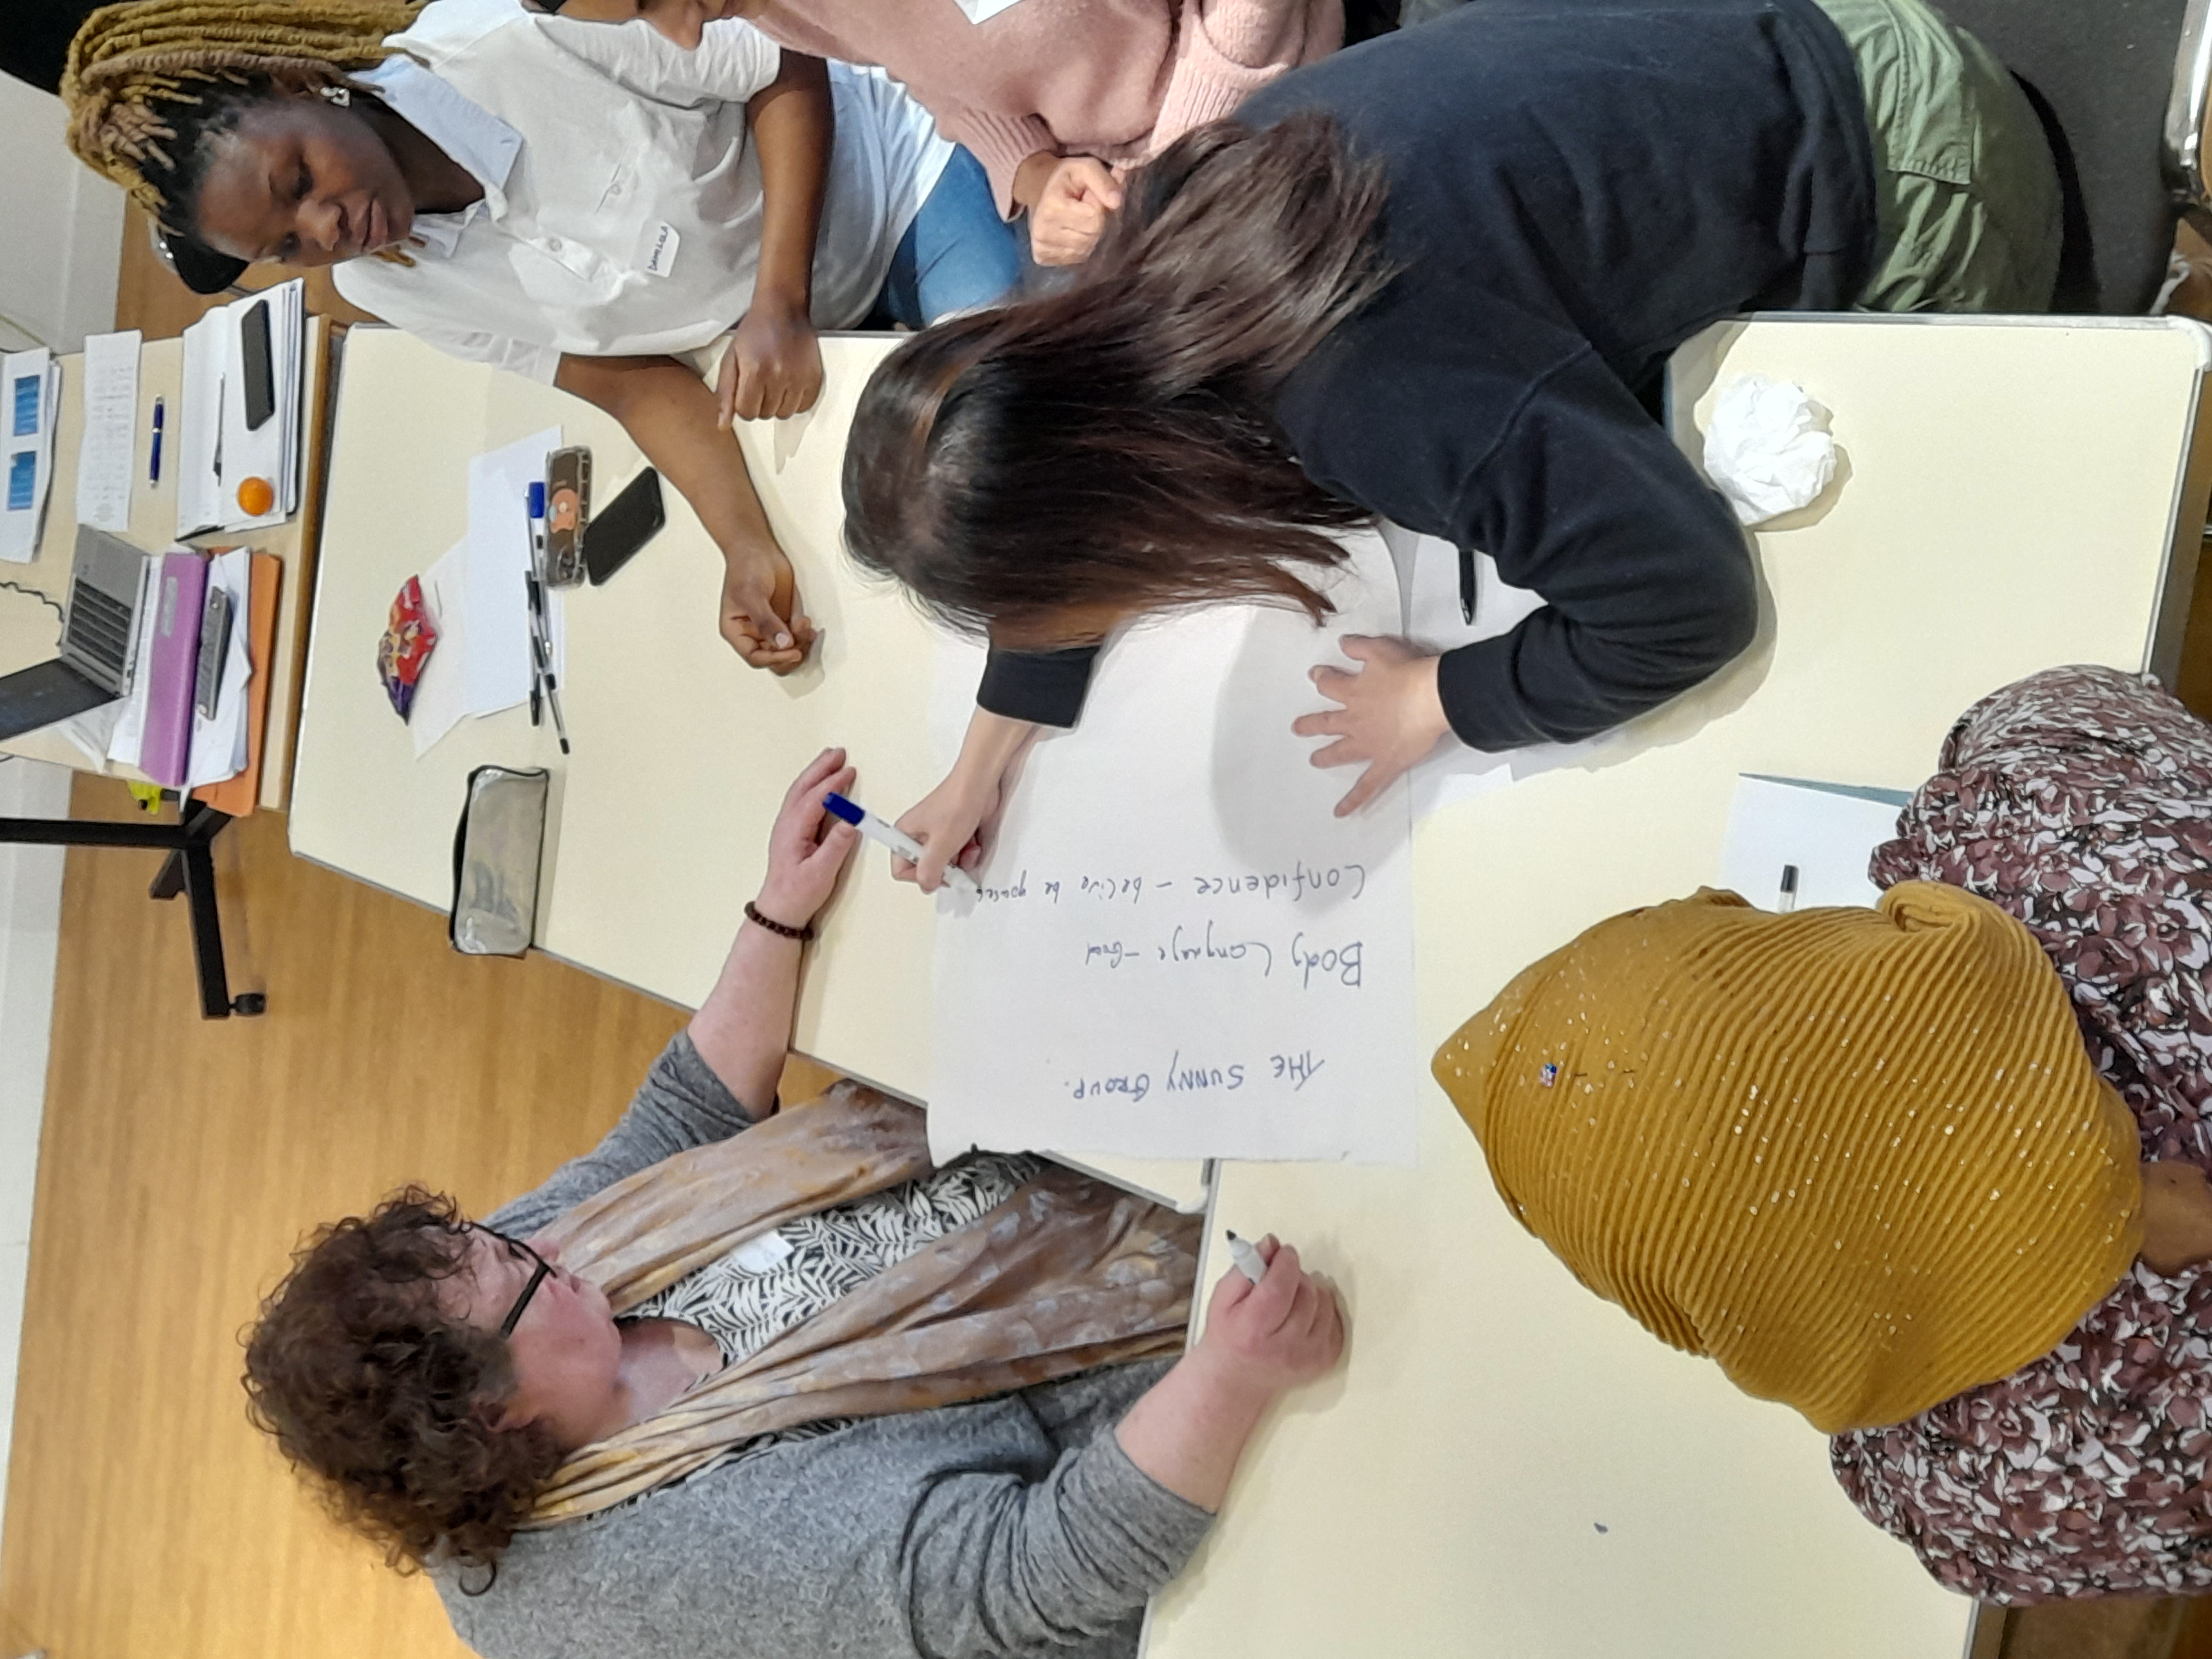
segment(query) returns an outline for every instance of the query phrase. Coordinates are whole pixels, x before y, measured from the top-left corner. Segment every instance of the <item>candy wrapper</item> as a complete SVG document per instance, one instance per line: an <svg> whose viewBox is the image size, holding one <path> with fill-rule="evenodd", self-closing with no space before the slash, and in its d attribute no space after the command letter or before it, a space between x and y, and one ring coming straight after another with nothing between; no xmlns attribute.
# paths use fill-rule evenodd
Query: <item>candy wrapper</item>
<svg viewBox="0 0 2212 1659"><path fill-rule="evenodd" d="M417 683L440 636L426 605L419 577L410 577L396 595L378 651L378 672L392 705L403 721L410 715Z"/></svg>

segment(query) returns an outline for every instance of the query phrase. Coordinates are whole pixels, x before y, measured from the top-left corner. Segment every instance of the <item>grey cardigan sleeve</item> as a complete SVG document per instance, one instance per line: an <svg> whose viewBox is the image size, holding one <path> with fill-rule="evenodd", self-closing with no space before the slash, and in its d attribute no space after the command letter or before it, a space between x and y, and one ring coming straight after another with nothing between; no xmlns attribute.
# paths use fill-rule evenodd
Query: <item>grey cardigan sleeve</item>
<svg viewBox="0 0 2212 1659"><path fill-rule="evenodd" d="M702 1057L687 1032L678 1032L653 1063L623 1117L594 1149L561 1166L542 1186L507 1203L485 1219L489 1224L512 1234L526 1236L592 1194L636 1171L691 1147L728 1138L752 1126L756 1120Z"/></svg>
<svg viewBox="0 0 2212 1659"><path fill-rule="evenodd" d="M1109 1428L1079 1450L1066 1453L1043 1480L1031 1484L1003 1474L963 1474L943 1478L932 1487L910 1522L902 1561L915 1651L933 1659L1001 1659L1073 1645L1131 1617L1181 1569L1210 1527L1213 1516L1172 1493L1134 1467Z"/></svg>

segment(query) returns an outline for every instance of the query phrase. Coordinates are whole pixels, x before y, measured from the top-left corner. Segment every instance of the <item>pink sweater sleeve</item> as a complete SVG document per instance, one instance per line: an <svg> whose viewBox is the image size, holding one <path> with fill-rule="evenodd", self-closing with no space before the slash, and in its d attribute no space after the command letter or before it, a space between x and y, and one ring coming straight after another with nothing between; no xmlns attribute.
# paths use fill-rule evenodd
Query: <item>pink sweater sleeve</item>
<svg viewBox="0 0 2212 1659"><path fill-rule="evenodd" d="M1343 0L1186 0L1175 63L1148 149L1154 155L1192 128L1231 113L1245 97L1289 68L1324 57L1342 44Z"/></svg>
<svg viewBox="0 0 2212 1659"><path fill-rule="evenodd" d="M969 149L985 167L1001 217L1012 221L1018 211L1012 194L1016 171L1028 156L1039 151L1057 153L1059 147L1051 129L1036 114L1011 118L963 106L939 115L938 127L945 137Z"/></svg>

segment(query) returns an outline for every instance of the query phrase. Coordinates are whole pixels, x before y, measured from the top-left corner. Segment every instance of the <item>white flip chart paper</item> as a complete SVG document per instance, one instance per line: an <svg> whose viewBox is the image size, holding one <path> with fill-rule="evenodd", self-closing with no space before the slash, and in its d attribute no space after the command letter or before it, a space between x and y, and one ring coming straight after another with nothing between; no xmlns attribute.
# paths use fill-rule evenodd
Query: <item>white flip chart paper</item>
<svg viewBox="0 0 2212 1659"><path fill-rule="evenodd" d="M1340 614L1321 632L1300 611L1220 606L1134 629L1104 653L1079 727L1039 741L1027 758L974 900L945 897L937 927L930 1136L940 1160L974 1146L1142 1157L1413 1162L1419 1065L1414 1024L1408 799L1402 781L1350 819L1331 813L1356 773L1310 765L1316 743L1290 732L1292 719L1322 705L1306 677L1343 632L1395 633L1399 601L1387 551L1373 534L1353 538L1354 562L1336 588Z"/></svg>

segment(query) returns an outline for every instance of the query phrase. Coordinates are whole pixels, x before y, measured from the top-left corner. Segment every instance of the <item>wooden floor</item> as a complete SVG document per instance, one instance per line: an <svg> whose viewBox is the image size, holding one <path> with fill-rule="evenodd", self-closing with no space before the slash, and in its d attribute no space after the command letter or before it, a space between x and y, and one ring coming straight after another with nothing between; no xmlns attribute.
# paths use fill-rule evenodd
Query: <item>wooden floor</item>
<svg viewBox="0 0 2212 1659"><path fill-rule="evenodd" d="M441 917L289 857L282 817L264 814L234 827L218 842L234 988L267 988L266 1016L211 1025L198 1019L183 908L147 900L154 857L111 850L73 853L68 861L57 1002L0 1577L0 1659L42 1646L56 1659L435 1659L463 1652L426 1585L396 1575L319 1514L244 1420L238 1337L302 1229L364 1206L404 1180L427 1179L480 1211L529 1186L605 1131L680 1013L549 961L464 960L447 949ZM2069 1609L2018 1621L2006 1659L2150 1659L2212 1654L2205 1632L2185 1633L2179 1608ZM123 319L169 334L198 314L199 304L127 240ZM2212 580L2197 605L2187 687L2199 711L2212 712ZM118 786L87 779L76 789L78 815L135 811Z"/></svg>

